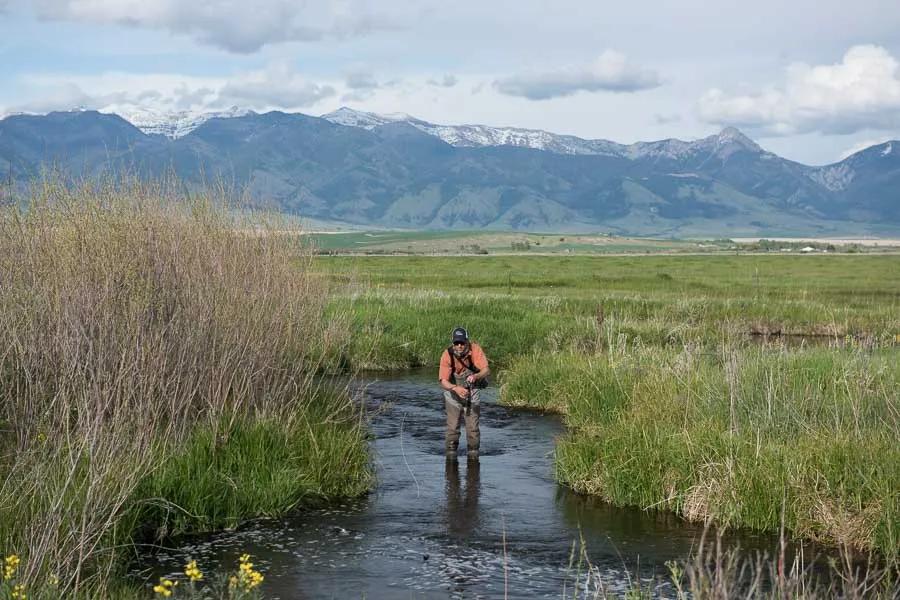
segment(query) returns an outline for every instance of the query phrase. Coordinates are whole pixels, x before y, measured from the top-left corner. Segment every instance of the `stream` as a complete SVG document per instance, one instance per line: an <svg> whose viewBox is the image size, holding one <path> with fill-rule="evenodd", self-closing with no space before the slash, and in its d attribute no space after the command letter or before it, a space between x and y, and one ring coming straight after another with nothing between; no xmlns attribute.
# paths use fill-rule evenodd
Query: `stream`
<svg viewBox="0 0 900 600"><path fill-rule="evenodd" d="M619 508L570 492L552 478L554 439L565 432L559 418L497 406L495 387L482 391L481 462L469 463L464 455L465 433L461 436L459 461L446 461L444 454L444 411L435 373L430 370L385 377L357 384L372 417L373 452L377 473L377 488L366 497L278 520L256 522L239 530L169 541L169 547L141 558L134 572L150 579L169 574L180 574L188 557L197 559L204 571L232 570L240 553L251 553L255 567L266 575L262 588L267 598L527 598L572 597L576 581L582 590L577 597L592 597L599 580L609 592L624 593L637 578L658 596L674 596L664 562L689 557L703 534L702 526L687 523L669 512ZM731 532L724 542L749 550L776 548L773 536ZM569 558L583 543L594 574L588 582L584 566Z"/></svg>

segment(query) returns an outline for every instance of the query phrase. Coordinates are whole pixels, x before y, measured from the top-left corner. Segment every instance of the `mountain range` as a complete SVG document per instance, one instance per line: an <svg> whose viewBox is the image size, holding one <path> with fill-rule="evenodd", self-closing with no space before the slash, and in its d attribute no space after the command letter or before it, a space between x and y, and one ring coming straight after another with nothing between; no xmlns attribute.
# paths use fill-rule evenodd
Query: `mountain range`
<svg viewBox="0 0 900 600"><path fill-rule="evenodd" d="M201 186L221 177L245 190L261 204L321 222L342 223L362 227L584 231L666 236L717 235L777 236L897 235L900 230L900 141L872 146L830 166L812 167L788 160L766 151L734 127L695 141L665 140L624 145L605 140L589 140L537 130L470 125L437 125L404 114L382 115L343 108L320 117L284 112L257 113L234 108L214 114L166 114L143 110L118 115L87 111L56 112L45 115L13 115L0 120L0 172L4 179L27 183L49 164L78 176L96 176L124 169L150 179L172 171L188 185Z"/></svg>

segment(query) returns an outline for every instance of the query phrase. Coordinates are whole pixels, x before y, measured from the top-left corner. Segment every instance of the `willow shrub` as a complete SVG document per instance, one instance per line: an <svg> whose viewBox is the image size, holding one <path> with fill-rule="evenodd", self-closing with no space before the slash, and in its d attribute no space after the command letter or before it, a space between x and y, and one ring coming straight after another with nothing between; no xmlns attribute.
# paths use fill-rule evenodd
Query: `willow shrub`
<svg viewBox="0 0 900 600"><path fill-rule="evenodd" d="M32 188L31 196L0 212L0 550L22 555L22 578L35 590L52 575L59 580L59 594L79 595L108 585L140 515L156 518L148 506L171 508L194 488L207 490L205 501L192 505L202 526L285 509L310 496L359 493L367 487L365 433L346 393L319 395L318 373L343 352L349 338L348 322L335 312L324 318L329 288L309 267L310 253L299 245L290 225L230 210L213 195L185 195L168 186L119 183L73 186L54 181ZM200 477L188 477L192 460L226 461L250 448L254 459L234 460L218 472L223 481L240 482L234 498L205 486ZM282 444L294 451L277 474L256 467ZM321 475L322 465L343 461L340 485ZM244 493L243 487L278 487L277 497L265 498ZM176 490L158 482L173 478L174 464L183 466ZM323 439L325 450L314 457L304 454Z"/></svg>
<svg viewBox="0 0 900 600"><path fill-rule="evenodd" d="M900 549L900 453L897 391L900 387L900 366L895 349L870 352L825 349L775 350L764 348L704 350L689 347L678 351L655 348L622 348L612 344L609 353L592 357L570 353L535 355L515 361L506 376L501 400L508 404L535 407L563 412L570 430L557 447L556 467L559 480L579 491L595 494L617 504L671 509L691 519L777 531L782 519L795 535L878 550L894 558Z"/></svg>

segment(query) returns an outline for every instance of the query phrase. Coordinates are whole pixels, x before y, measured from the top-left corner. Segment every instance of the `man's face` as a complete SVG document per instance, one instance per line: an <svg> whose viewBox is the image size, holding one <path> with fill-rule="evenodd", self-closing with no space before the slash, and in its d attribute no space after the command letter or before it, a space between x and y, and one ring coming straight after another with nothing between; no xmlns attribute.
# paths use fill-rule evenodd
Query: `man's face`
<svg viewBox="0 0 900 600"><path fill-rule="evenodd" d="M457 341L453 343L453 350L454 354L458 357L464 356L468 350L468 342L463 342Z"/></svg>

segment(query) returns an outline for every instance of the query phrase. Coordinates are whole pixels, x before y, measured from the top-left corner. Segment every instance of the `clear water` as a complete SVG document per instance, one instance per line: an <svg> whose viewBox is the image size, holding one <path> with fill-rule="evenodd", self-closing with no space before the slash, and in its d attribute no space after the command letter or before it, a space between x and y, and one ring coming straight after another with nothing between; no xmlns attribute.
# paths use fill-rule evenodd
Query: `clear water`
<svg viewBox="0 0 900 600"><path fill-rule="evenodd" d="M600 581L609 591L625 591L637 578L661 597L673 595L666 576L665 561L687 558L700 541L702 527L682 521L670 513L617 508L571 492L556 484L552 474L554 438L564 432L557 418L496 406L496 388L483 392L481 463L467 463L462 435L459 462L447 462L444 455L444 411L435 373L426 372L370 381L360 385L367 406L372 413L373 447L378 480L376 489L367 497L319 510L305 511L284 520L255 522L236 531L170 542L171 547L140 557L134 573L150 580L165 574L180 574L188 557L197 559L207 572L232 569L240 553L252 553L255 567L265 573L264 593L271 598L507 598L590 597ZM727 539L745 549L775 548L771 537L745 534ZM591 577L569 559L573 548L583 543L594 569Z"/></svg>

